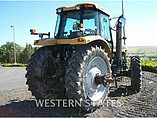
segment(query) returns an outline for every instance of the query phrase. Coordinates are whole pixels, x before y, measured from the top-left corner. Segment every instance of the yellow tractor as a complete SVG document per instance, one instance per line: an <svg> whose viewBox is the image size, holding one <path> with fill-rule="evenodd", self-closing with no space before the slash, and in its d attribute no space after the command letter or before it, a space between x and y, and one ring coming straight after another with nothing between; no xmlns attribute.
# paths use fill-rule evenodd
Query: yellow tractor
<svg viewBox="0 0 157 118"><path fill-rule="evenodd" d="M90 112L97 109L105 100L108 95L110 85L113 81L117 87L116 78L126 76L131 78L131 89L135 91L140 91L141 85L141 71L140 58L136 56L131 57L130 65L128 66L126 55L126 51L122 51L122 41L126 39L124 31L125 19L123 14L117 18L116 29L114 29L116 32L116 48L114 52L114 44L111 31L114 28L111 28L110 23L111 18L108 12L94 4L86 3L78 4L74 6L68 7L60 7L55 10L58 16L57 20L54 34L54 38L50 38L50 33L37 33L33 28L30 31L32 35L39 35L40 39L34 42L35 45L41 45L42 47L37 50L32 56L26 69L27 71L26 75L28 88L37 99L50 99L61 98L66 95L69 99L73 99L81 102L81 109L85 111ZM45 35L48 38L44 38Z"/></svg>

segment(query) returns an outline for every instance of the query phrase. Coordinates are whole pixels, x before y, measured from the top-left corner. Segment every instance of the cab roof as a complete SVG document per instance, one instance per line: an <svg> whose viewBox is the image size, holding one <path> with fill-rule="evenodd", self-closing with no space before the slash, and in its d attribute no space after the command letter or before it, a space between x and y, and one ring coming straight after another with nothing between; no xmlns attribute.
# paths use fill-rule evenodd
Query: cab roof
<svg viewBox="0 0 157 118"><path fill-rule="evenodd" d="M79 10L81 6L84 6L86 8L95 8L95 9L100 11L103 12L103 13L108 15L109 16L110 16L109 12L104 9L103 9L97 5L92 3L80 3L82 4L77 4L74 6L63 6L56 9L56 11L60 10L65 11L78 10ZM57 13L58 13L58 12L57 11Z"/></svg>

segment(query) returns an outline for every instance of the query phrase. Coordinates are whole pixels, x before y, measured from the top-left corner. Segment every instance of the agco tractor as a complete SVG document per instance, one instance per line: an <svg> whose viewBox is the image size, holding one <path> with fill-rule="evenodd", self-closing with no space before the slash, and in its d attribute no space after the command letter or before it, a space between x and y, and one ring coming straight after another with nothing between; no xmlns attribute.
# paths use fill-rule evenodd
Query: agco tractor
<svg viewBox="0 0 157 118"><path fill-rule="evenodd" d="M109 13L105 10L101 8L94 4L88 3L82 3L74 6L68 7L60 7L55 10L58 16L57 20L54 34L54 38L50 38L50 33L37 33L34 28L30 30L32 35L39 35L40 39L34 41L34 45L42 45L32 56L26 69L27 71L26 75L28 88L37 99L50 99L63 98L61 97L66 96L70 99L81 101L81 105L80 109L85 111L90 112L99 108L101 104L105 101L108 95L111 82L114 83L117 88L117 78L125 76L130 77L131 83L130 88L131 90L139 92L141 87L141 62L139 57L135 56L131 57L129 65L126 58L126 50L124 50L122 44L124 40L125 43L125 32L124 28L125 24L125 19L123 14L117 18L116 26L114 30L109 23L111 19ZM114 43L112 36L112 32L116 31L116 43ZM88 100L88 105L86 104Z"/></svg>

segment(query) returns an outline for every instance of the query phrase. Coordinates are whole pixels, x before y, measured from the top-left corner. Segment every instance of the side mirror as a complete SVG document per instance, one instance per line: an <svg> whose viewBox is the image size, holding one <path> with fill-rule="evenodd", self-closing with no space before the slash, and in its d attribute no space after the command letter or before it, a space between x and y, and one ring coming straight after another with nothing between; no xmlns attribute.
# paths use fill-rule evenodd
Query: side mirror
<svg viewBox="0 0 157 118"><path fill-rule="evenodd" d="M118 22L121 23L122 28L124 25L125 27L126 19L123 17L119 17Z"/></svg>

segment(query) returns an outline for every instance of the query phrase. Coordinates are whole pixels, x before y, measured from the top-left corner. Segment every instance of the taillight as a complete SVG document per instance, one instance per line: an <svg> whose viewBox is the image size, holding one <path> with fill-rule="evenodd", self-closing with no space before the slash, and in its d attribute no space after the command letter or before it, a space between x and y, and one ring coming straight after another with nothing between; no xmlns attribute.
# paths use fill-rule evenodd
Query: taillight
<svg viewBox="0 0 157 118"><path fill-rule="evenodd" d="M81 37L79 37L78 40L78 42L84 42L85 40L85 38Z"/></svg>
<svg viewBox="0 0 157 118"><path fill-rule="evenodd" d="M88 8L92 8L96 7L92 4L87 4L85 5L84 6L84 7Z"/></svg>
<svg viewBox="0 0 157 118"><path fill-rule="evenodd" d="M38 35L38 32L37 34L35 29L30 29L30 33L33 35Z"/></svg>

